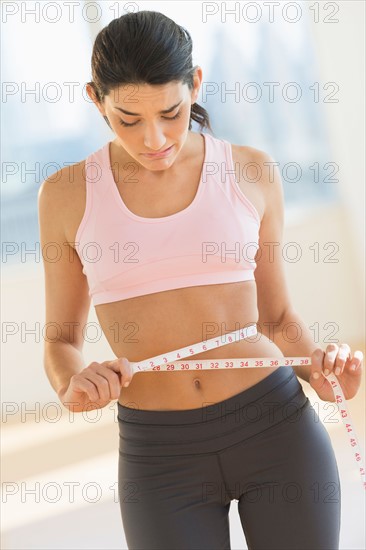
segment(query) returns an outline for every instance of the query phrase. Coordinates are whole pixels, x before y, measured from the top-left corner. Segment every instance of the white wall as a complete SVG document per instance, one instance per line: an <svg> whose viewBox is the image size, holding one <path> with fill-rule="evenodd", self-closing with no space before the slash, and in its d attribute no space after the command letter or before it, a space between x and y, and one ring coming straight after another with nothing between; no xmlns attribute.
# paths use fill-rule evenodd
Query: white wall
<svg viewBox="0 0 366 550"><path fill-rule="evenodd" d="M285 242L294 241L304 244L304 248L312 242L337 242L340 248L338 264L304 262L304 270L298 271L298 264L288 265L287 270L294 303L299 313L310 323L315 318L320 321L336 321L340 326L338 338L364 351L365 325L365 139L365 28L365 2L351 1L335 3L340 11L331 18L339 19L339 23L325 23L324 18L332 12L323 8L320 2L320 19L317 23L312 20L311 28L315 43L315 53L319 65L320 89L329 82L336 82L340 91L334 96L340 99L338 103L323 103L328 130L328 138L333 161L339 165L338 182L341 204L318 209L315 204L313 216L305 216L302 221L288 223L285 230ZM326 93L332 92L330 87Z"/></svg>

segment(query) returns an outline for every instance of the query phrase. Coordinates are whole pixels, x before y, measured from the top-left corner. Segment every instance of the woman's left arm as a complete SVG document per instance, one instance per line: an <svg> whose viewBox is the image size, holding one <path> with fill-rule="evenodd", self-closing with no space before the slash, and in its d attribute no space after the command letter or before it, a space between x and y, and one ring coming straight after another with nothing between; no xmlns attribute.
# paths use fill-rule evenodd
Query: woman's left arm
<svg viewBox="0 0 366 550"><path fill-rule="evenodd" d="M264 211L259 232L259 248L255 258L257 265L254 273L257 287L258 322L260 332L271 340L282 352L285 357L311 357L311 366L292 367L299 377L308 382L322 400L334 402L334 392L326 376L332 371L338 378L346 399L350 399L355 396L361 384L363 355L361 351L352 353L348 344L329 344L324 351L314 342L311 332L293 307L287 286L282 249L284 218L284 207L283 188L280 173L272 157L263 151L255 150L253 161L259 166L261 177L258 182L264 205Z"/></svg>

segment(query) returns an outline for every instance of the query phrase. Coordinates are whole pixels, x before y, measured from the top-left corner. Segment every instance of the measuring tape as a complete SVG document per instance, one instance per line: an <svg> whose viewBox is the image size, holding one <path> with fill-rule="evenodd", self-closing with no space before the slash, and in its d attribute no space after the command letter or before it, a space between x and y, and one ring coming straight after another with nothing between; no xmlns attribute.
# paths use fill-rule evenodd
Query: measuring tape
<svg viewBox="0 0 366 550"><path fill-rule="evenodd" d="M148 371L177 371L225 369L238 368L250 368L282 366L296 366L311 365L311 357L255 358L206 359L179 361L180 359L219 347L257 334L257 328L255 324L224 335L225 342L218 338L214 338L187 346L138 362L130 362L133 373ZM348 436L353 455L360 473L363 486L366 490L365 469L356 433L348 410L343 392L336 376L331 372L327 377L332 387L335 398L335 402L337 406Z"/></svg>

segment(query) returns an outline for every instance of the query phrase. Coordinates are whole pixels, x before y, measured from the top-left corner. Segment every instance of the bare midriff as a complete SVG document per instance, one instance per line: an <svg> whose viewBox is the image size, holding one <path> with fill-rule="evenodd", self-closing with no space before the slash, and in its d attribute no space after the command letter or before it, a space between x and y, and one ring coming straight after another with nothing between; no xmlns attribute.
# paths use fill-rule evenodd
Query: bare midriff
<svg viewBox="0 0 366 550"><path fill-rule="evenodd" d="M254 281L240 282L200 286L161 292L112 303L96 306L96 313L102 329L116 357L127 357L128 361L136 362L192 344L223 335L257 322L256 286ZM149 410L177 410L198 408L224 400L254 385L280 367L250 369L222 369L194 371L148 371L135 373L129 386L120 390L119 402L127 407ZM202 359L265 357L283 357L282 351L258 330L258 335L225 345L212 350L189 356L189 360Z"/></svg>

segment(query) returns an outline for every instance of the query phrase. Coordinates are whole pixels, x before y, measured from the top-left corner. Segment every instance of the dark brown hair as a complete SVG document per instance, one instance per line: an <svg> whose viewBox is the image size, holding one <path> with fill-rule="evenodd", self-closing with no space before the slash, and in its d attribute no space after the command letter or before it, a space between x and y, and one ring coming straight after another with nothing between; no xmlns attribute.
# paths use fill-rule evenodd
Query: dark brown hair
<svg viewBox="0 0 366 550"><path fill-rule="evenodd" d="M192 40L188 31L160 12L146 10L133 13L128 13L113 20L98 33L94 42L91 61L92 81L88 83L93 89L98 101L103 103L104 97L120 86L131 84L140 84L159 85L177 81L187 84L191 91L193 87L193 76L197 65L192 67ZM193 120L199 124L201 129L206 128L213 133L207 111L195 102L191 107L189 131ZM108 118L104 117L109 126Z"/></svg>

